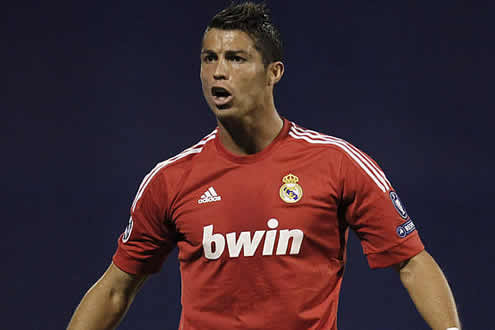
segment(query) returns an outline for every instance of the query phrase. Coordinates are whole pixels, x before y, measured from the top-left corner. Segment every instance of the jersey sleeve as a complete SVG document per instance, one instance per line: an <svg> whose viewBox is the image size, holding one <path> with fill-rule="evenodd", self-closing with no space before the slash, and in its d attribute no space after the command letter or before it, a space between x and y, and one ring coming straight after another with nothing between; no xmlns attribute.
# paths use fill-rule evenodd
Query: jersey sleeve
<svg viewBox="0 0 495 330"><path fill-rule="evenodd" d="M121 234L118 240L118 246L113 258L114 264L122 270L128 273L135 274L146 274L158 272L167 256L175 246L176 242L175 227L167 221L168 216L168 191L164 176L161 172L155 173L151 172L144 180L139 189L131 208L129 222L123 234Z"/></svg>
<svg viewBox="0 0 495 330"><path fill-rule="evenodd" d="M365 255L371 268L384 268L404 261L420 253L424 248L413 222L392 186L379 166L368 155L349 144L347 151L343 156L341 166L341 172L343 176L343 189L342 196L344 208L345 219L349 225L356 233L360 240Z"/></svg>

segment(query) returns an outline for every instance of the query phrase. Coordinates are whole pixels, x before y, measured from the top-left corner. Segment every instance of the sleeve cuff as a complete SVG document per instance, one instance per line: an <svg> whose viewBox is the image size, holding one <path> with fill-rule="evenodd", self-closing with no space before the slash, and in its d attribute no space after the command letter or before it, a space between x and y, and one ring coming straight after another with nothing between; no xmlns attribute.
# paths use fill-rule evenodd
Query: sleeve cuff
<svg viewBox="0 0 495 330"><path fill-rule="evenodd" d="M120 269L125 272L136 275L139 274L148 274L157 273L161 268L161 264L146 263L140 260L135 259L131 257L123 250L119 248L114 255L112 259L113 263Z"/></svg>
<svg viewBox="0 0 495 330"><path fill-rule="evenodd" d="M401 262L411 258L418 254L424 250L424 246L418 234L416 234L411 236L401 243L381 252L369 254L367 256L368 263L370 268L374 269L379 268L385 268Z"/></svg>

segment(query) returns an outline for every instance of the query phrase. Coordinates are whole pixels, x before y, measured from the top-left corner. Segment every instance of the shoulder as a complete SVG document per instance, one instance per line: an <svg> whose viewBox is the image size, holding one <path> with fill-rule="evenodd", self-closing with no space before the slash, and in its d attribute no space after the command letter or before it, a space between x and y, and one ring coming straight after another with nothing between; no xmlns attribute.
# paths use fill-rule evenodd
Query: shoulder
<svg viewBox="0 0 495 330"><path fill-rule="evenodd" d="M200 160L199 155L212 143L215 138L217 134L217 129L214 129L213 131L204 137L197 143L187 148L181 152L161 162L159 162L151 172L152 173L154 172L163 174L169 171L179 170L191 166L195 162Z"/></svg>
<svg viewBox="0 0 495 330"><path fill-rule="evenodd" d="M313 130L305 128L293 122L290 122L289 136L295 141L293 142L300 144L303 148L316 149L319 151L327 150L331 153L336 154L348 155L353 154L360 149L343 139Z"/></svg>
<svg viewBox="0 0 495 330"><path fill-rule="evenodd" d="M344 172L356 174L361 173L375 182L380 189L384 191L390 189L390 183L381 169L374 159L351 143L343 139L325 134L312 130L304 128L292 122L288 135L301 144L305 145L306 148L318 150L319 152L331 155L332 159L339 162L340 169L345 168Z"/></svg>
<svg viewBox="0 0 495 330"><path fill-rule="evenodd" d="M148 173L146 175L140 185L138 190L137 199L142 195L144 191L155 185L173 185L175 181L180 181L181 178L196 162L201 161L200 154L210 145L212 140L217 136L217 129L215 129L195 144L179 153L167 159L156 164L154 168Z"/></svg>
<svg viewBox="0 0 495 330"><path fill-rule="evenodd" d="M217 134L217 129L214 129L211 133L207 135L198 142L190 147L186 149L174 156L168 159L158 163L155 167L151 172L152 173L154 172L163 174L169 171L173 171L182 169L192 165L194 162L199 160L199 156L216 136Z"/></svg>

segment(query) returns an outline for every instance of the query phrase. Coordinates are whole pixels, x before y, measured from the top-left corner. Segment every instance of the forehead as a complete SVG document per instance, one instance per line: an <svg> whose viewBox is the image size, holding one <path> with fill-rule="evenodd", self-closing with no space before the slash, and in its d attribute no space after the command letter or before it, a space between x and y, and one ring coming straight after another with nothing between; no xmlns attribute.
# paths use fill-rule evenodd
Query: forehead
<svg viewBox="0 0 495 330"><path fill-rule="evenodd" d="M225 30L213 28L207 31L203 39L203 49L207 49L216 52L231 50L239 50L250 51L254 50L254 42L252 38L246 33L240 30Z"/></svg>

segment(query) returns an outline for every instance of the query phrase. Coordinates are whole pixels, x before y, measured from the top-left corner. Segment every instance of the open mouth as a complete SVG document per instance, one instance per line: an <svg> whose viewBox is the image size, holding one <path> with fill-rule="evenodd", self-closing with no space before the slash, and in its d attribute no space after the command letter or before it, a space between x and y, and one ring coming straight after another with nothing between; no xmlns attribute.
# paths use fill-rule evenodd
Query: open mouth
<svg viewBox="0 0 495 330"><path fill-rule="evenodd" d="M214 101L217 106L224 106L231 101L232 97L232 95L229 91L224 88L220 87L213 87L211 90L212 95Z"/></svg>

